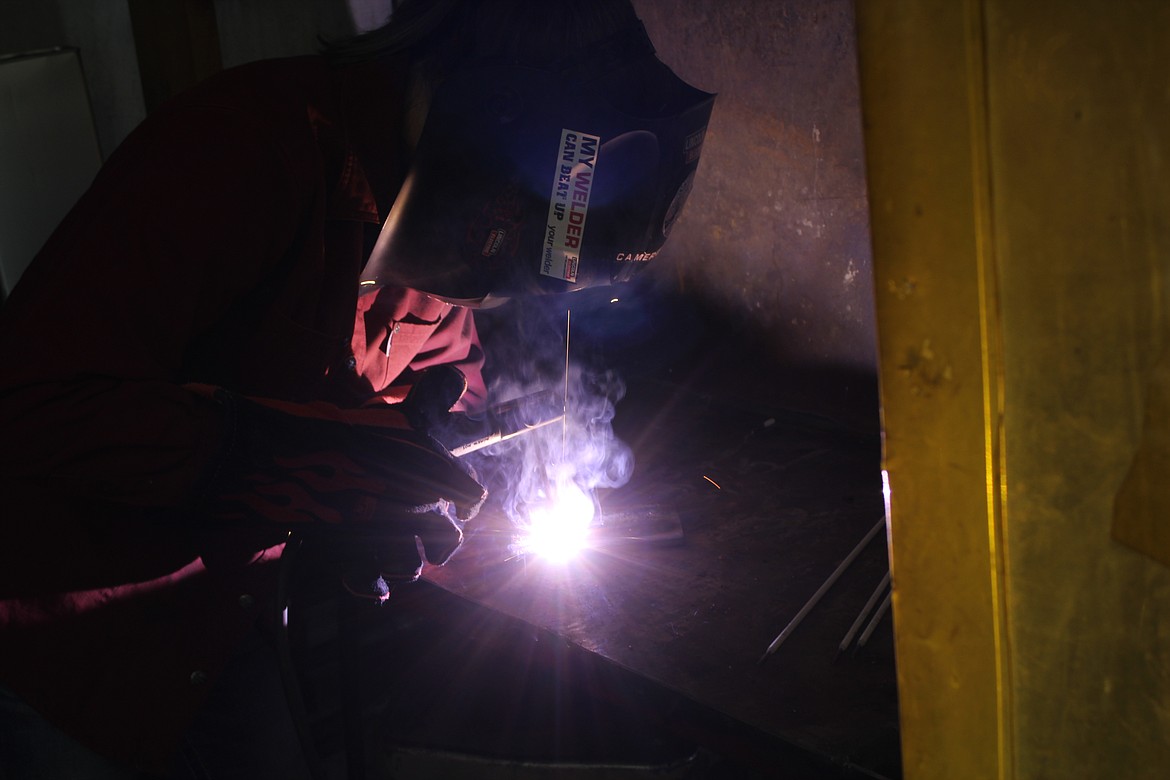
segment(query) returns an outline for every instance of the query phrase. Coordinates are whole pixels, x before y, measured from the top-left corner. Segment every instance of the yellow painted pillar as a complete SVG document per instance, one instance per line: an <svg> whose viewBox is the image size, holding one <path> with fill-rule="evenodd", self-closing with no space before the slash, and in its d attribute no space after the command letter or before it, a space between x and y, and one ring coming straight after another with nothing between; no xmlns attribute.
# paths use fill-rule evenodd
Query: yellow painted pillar
<svg viewBox="0 0 1170 780"><path fill-rule="evenodd" d="M962 0L860 0L857 10L880 356L885 462L890 484L894 610L905 776L917 778L1162 778L1170 774L1170 572L1165 549L1170 474L1158 477L1170 440L1170 371L1156 362L1170 347L1170 154L1170 4L1145 0Z"/></svg>
<svg viewBox="0 0 1170 780"><path fill-rule="evenodd" d="M903 727L903 760L907 777L1002 777L1010 752L1005 653L1002 643L1002 553L997 543L1001 515L1000 358L996 345L994 267L988 215L989 199L980 7L959 2L862 3L858 4L859 47L874 256L886 469L891 490L890 522L898 675Z"/></svg>

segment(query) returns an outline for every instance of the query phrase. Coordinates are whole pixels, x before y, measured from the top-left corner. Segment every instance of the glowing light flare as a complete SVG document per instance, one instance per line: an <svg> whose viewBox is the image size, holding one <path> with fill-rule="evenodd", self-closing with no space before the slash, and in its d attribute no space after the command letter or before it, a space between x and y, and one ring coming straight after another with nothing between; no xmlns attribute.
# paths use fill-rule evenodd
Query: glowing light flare
<svg viewBox="0 0 1170 780"><path fill-rule="evenodd" d="M573 483L561 485L554 496L543 502L534 504L529 508L526 522L522 527L514 545L515 551L522 555L532 555L554 563L565 563L573 559L587 546L594 516L594 505L589 496Z"/></svg>
<svg viewBox="0 0 1170 780"><path fill-rule="evenodd" d="M885 516L888 523L891 513L891 491L888 470L881 470L882 490L884 504Z"/></svg>

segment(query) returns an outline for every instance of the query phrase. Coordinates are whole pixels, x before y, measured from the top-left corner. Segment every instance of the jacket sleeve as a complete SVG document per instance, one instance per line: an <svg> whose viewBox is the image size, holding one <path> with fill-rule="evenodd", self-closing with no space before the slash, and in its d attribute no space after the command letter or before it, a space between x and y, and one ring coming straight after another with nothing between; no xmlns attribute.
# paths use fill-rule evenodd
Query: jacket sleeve
<svg viewBox="0 0 1170 780"><path fill-rule="evenodd" d="M184 387L179 381L185 347L263 277L295 239L298 221L309 205L304 186L293 181L284 151L254 121L228 109L206 107L196 110L164 111L151 117L116 152L31 265L0 314L0 463L5 478L138 506L172 506L182 502L220 450L223 434L222 411L205 397Z"/></svg>

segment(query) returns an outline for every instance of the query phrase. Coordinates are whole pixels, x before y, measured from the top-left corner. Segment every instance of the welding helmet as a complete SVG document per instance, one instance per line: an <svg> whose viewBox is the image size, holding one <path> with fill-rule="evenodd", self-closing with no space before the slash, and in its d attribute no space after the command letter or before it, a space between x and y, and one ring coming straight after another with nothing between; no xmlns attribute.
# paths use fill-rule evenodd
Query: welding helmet
<svg viewBox="0 0 1170 780"><path fill-rule="evenodd" d="M364 290L391 284L417 289L455 303L478 306L515 296L563 292L628 280L652 260L664 243L691 189L715 96L688 86L658 59L640 22L635 27L549 67L480 59L451 74L436 90L410 169L361 277Z"/></svg>

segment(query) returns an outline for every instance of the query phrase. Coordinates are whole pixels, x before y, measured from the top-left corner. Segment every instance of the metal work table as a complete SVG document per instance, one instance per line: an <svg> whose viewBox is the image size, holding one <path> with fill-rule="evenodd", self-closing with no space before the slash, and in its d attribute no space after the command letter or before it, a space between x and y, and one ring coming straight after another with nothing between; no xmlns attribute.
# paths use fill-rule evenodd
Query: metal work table
<svg viewBox="0 0 1170 780"><path fill-rule="evenodd" d="M604 513L676 512L683 530L682 539L652 541L610 540L567 565L555 566L510 555L508 522L489 505L471 527L463 549L446 567L426 571L425 580L476 605L546 631L586 653L727 719L760 738L742 759L758 769L769 762L767 741L825 759L827 776L899 777L897 703L890 618L887 614L865 645L839 652L839 644L888 568L884 533L872 541L772 656L759 662L767 646L883 515L878 438L815 416L754 408L668 382L653 380L633 383L617 408L614 431L632 446L638 463L629 484L599 494Z"/></svg>
<svg viewBox="0 0 1170 780"><path fill-rule="evenodd" d="M676 517L675 534L655 540L623 540L623 523L603 527L597 546L565 566L516 556L509 548L514 529L500 507L498 489L468 526L465 544L445 567L425 569L422 582L396 588L386 606L368 609L337 598L340 650L304 636L306 697L312 709L328 712L338 689L349 726L322 724L319 749L334 754L364 728L370 776L408 777L769 778L899 778L901 774L891 619L886 613L863 647L838 648L888 569L884 534L877 533L769 658L761 655L883 517L875 378L800 369L761 358L767 345L689 315L694 306L686 300L663 311L633 310L625 319L612 313L575 331L577 352L621 372L627 390L616 406L612 432L630 446L636 461L628 484L596 492L603 518ZM542 322L498 325L485 316L480 334L524 344L550 329ZM855 417L803 412L818 393L831 409L860 411ZM539 766L528 774L514 771L527 761Z"/></svg>

